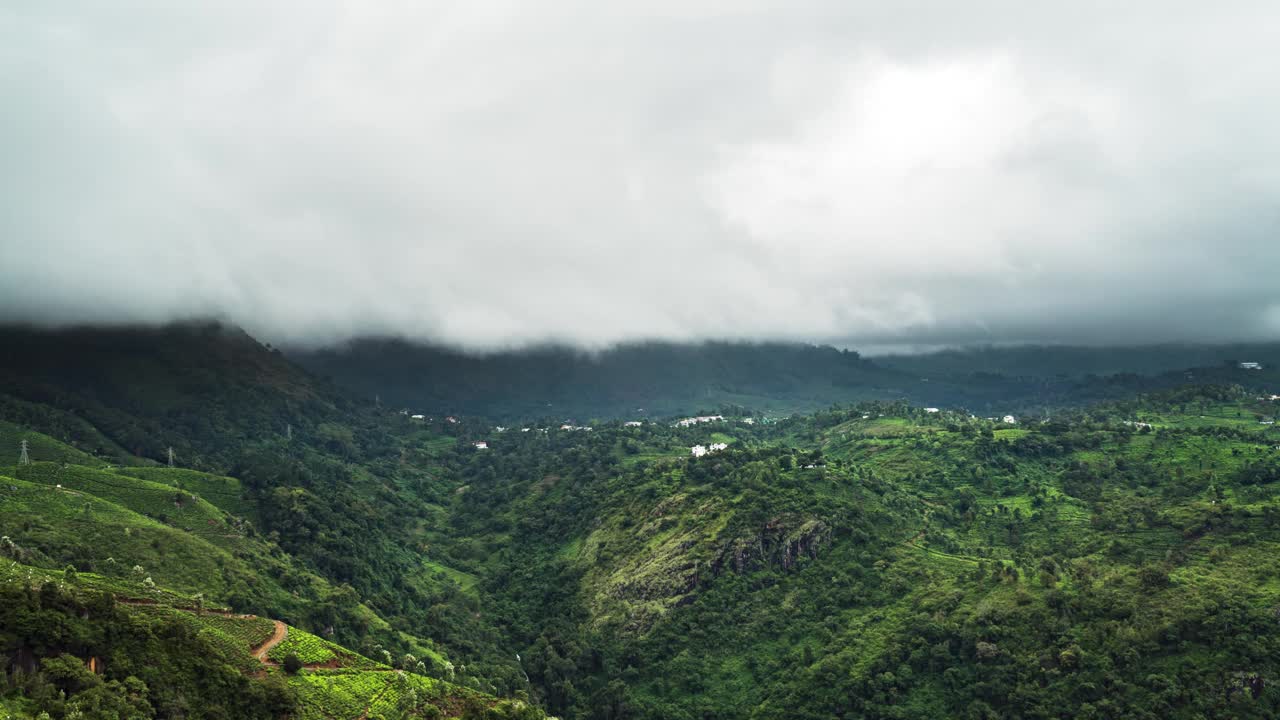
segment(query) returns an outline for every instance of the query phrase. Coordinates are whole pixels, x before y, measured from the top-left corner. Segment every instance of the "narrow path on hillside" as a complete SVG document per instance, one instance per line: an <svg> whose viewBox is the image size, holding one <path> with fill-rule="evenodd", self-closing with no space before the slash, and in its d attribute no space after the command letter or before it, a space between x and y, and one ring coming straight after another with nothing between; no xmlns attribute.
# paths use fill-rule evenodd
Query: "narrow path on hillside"
<svg viewBox="0 0 1280 720"><path fill-rule="evenodd" d="M194 614L207 614L240 619L252 619L258 616L251 614L236 613L230 610L213 608L207 608L197 611L196 609L162 604L153 599L139 598L127 598L115 597L115 602L119 604L147 607L153 607Z"/></svg>
<svg viewBox="0 0 1280 720"><path fill-rule="evenodd" d="M286 624L278 620L272 620L275 627L272 637L259 647L253 651L254 657L264 664L275 664L268 661L267 656L270 650L275 647L286 638L288 629Z"/></svg>

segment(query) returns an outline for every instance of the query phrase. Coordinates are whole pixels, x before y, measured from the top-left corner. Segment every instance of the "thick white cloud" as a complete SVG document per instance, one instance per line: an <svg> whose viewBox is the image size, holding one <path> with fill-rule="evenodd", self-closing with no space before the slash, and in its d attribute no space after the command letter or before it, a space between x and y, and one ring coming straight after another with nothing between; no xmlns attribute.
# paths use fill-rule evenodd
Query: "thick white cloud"
<svg viewBox="0 0 1280 720"><path fill-rule="evenodd" d="M1038 340L1086 342L1280 337L1280 135L1279 55L1280 8L1271 3L948 3L746 2L469 2L125 3L35 3L0 9L0 249L0 309L6 319L142 322L218 314L276 341L329 341L363 333L392 333L479 348L553 340L593 345L638 338L794 338L905 343Z"/></svg>

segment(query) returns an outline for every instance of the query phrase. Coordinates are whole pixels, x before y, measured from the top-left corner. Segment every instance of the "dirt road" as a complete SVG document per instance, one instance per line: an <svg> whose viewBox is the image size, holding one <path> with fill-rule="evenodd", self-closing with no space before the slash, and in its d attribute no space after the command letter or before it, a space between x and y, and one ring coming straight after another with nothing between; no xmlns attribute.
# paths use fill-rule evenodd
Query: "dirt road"
<svg viewBox="0 0 1280 720"><path fill-rule="evenodd" d="M253 650L254 657L265 664L276 664L267 660L267 656L270 651L287 637L287 627L285 623L277 620L273 620L275 628L272 637L259 647Z"/></svg>

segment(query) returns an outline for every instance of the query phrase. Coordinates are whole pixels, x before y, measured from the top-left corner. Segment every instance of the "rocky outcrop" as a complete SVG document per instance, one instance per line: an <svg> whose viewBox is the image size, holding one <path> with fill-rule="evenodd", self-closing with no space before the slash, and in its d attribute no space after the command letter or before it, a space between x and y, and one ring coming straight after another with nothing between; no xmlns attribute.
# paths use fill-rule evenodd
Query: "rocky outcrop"
<svg viewBox="0 0 1280 720"><path fill-rule="evenodd" d="M772 519L757 532L731 541L712 565L713 576L718 575L726 569L741 572L769 566L790 570L800 558L815 558L821 547L831 539L831 528L819 520L783 516Z"/></svg>
<svg viewBox="0 0 1280 720"><path fill-rule="evenodd" d="M702 522L685 526L661 512L652 513L636 535L641 538L653 538L644 552L628 556L628 561L611 570L595 596L597 618L623 619L623 626L630 631L643 633L667 611L693 601L701 590L727 571L741 573L763 568L791 570L805 558L815 558L832 537L832 529L821 520L792 515L776 516L754 531L734 533L722 530L729 519L708 508L699 508ZM677 503L671 503L664 509L673 509Z"/></svg>

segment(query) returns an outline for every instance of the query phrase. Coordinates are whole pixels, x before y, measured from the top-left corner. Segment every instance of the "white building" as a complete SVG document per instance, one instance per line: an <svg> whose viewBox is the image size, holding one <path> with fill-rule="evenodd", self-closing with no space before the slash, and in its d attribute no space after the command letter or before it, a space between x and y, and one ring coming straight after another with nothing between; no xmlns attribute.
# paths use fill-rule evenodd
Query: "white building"
<svg viewBox="0 0 1280 720"><path fill-rule="evenodd" d="M473 446L478 450L485 450L490 449L486 441L474 441Z"/></svg>
<svg viewBox="0 0 1280 720"><path fill-rule="evenodd" d="M935 407L925 407L924 410L927 413L936 413L940 412L940 409Z"/></svg>
<svg viewBox="0 0 1280 720"><path fill-rule="evenodd" d="M713 443L708 446L698 445L692 446L690 449L692 457L701 457L710 453L727 449L728 445L727 443Z"/></svg>
<svg viewBox="0 0 1280 720"><path fill-rule="evenodd" d="M754 425L756 422L755 418L751 417L747 417L742 419L742 423L749 425Z"/></svg>
<svg viewBox="0 0 1280 720"><path fill-rule="evenodd" d="M414 414L410 416L412 420L417 421L425 421L425 415L421 414Z"/></svg>
<svg viewBox="0 0 1280 720"><path fill-rule="evenodd" d="M719 421L723 421L724 419L723 415L713 415L711 416L700 416L682 419L676 422L676 426L685 427L708 422Z"/></svg>
<svg viewBox="0 0 1280 720"><path fill-rule="evenodd" d="M1002 417L1002 422L1009 424L1016 424L1017 422L1016 418L1011 415L1006 415Z"/></svg>
<svg viewBox="0 0 1280 720"><path fill-rule="evenodd" d="M640 421L628 421L624 423L624 427L639 427L644 424Z"/></svg>
<svg viewBox="0 0 1280 720"><path fill-rule="evenodd" d="M1241 369L1252 370L1262 370L1262 365L1257 362L1239 362L1237 366Z"/></svg>

